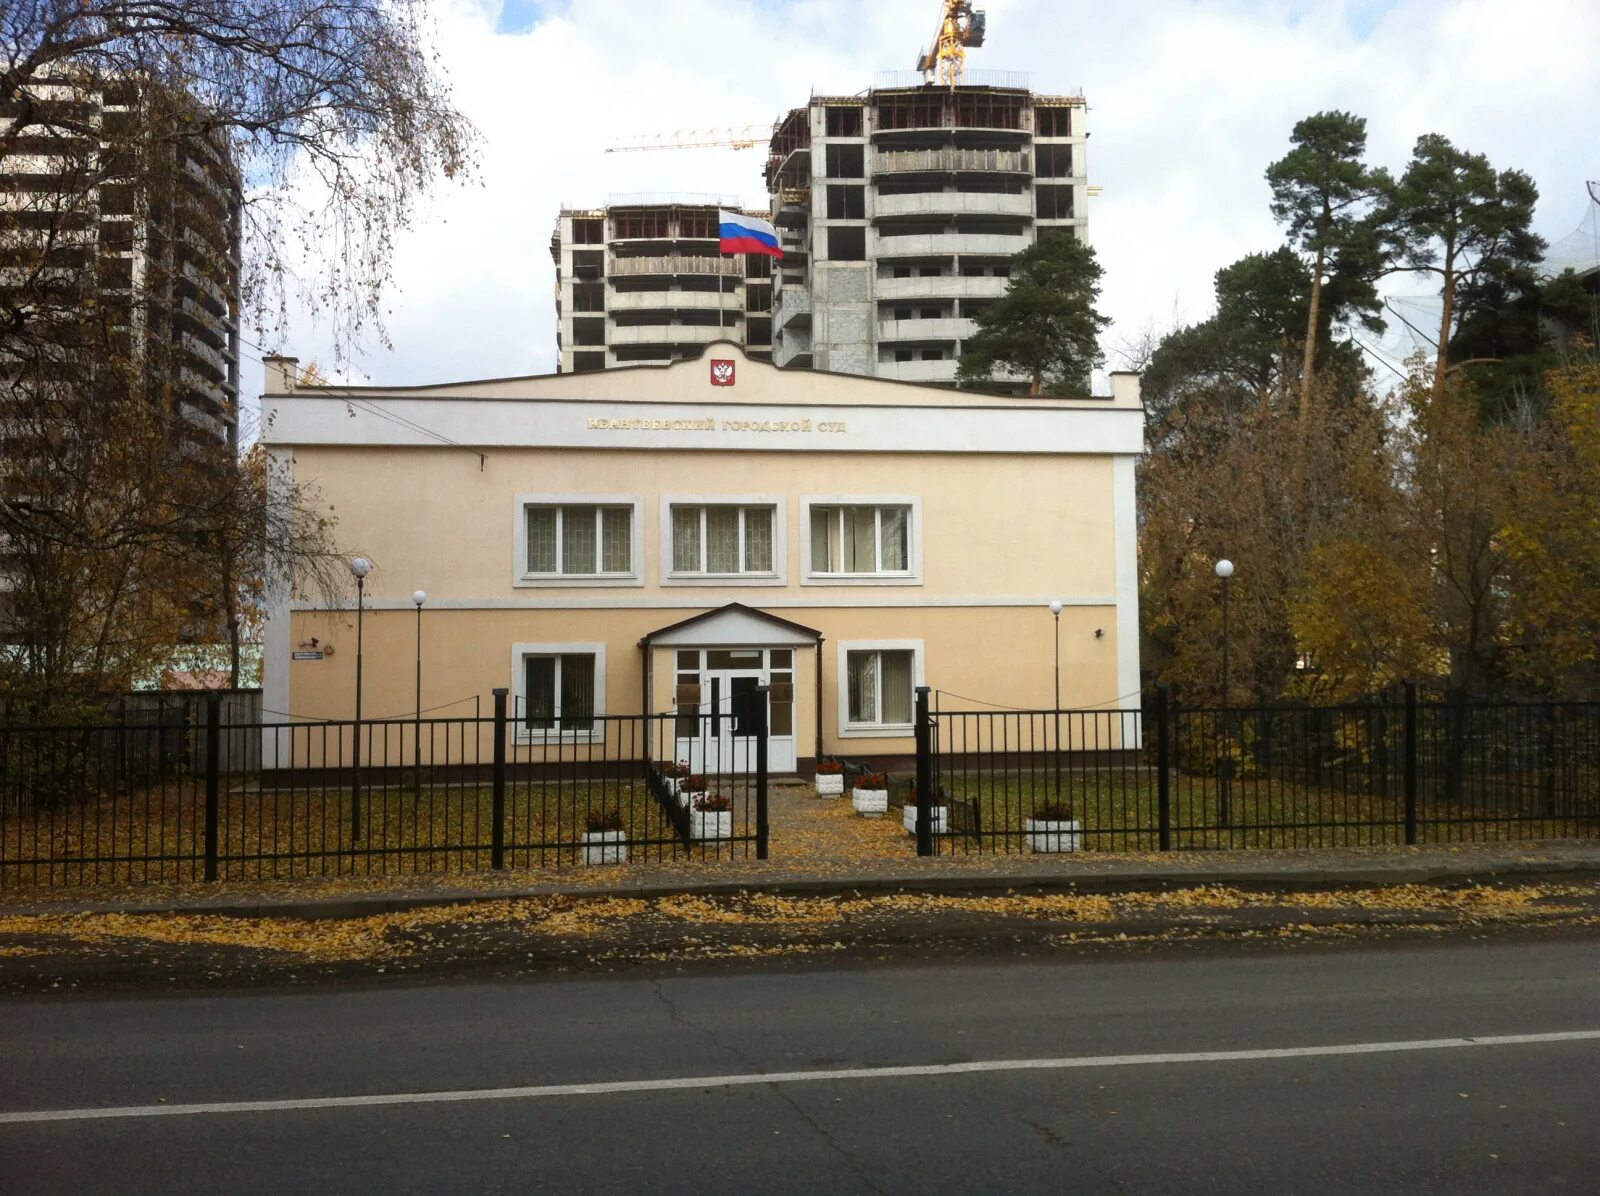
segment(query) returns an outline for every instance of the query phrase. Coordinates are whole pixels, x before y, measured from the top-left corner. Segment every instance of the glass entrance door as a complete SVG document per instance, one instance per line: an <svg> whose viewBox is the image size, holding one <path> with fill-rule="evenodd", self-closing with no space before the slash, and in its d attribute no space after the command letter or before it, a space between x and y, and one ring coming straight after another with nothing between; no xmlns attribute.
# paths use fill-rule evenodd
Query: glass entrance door
<svg viewBox="0 0 1600 1196"><path fill-rule="evenodd" d="M767 712L769 731L768 761L770 772L793 772L796 765L793 707L793 649L724 648L699 650L680 650L677 654L679 694L698 693L699 701L692 704L680 699L678 711L678 757L688 762L692 772L753 773L756 762L755 734L761 715L759 685L769 685Z"/></svg>

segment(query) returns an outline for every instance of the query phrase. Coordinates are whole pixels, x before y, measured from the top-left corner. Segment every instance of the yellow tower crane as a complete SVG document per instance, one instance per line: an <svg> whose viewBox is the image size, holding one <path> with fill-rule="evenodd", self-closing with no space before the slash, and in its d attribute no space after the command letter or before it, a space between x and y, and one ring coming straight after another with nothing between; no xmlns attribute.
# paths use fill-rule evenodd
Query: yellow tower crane
<svg viewBox="0 0 1600 1196"><path fill-rule="evenodd" d="M983 46L986 27L985 13L972 7L970 0L942 0L938 31L932 45L918 56L917 69L928 83L937 82L952 87L960 85L964 77L966 48Z"/></svg>

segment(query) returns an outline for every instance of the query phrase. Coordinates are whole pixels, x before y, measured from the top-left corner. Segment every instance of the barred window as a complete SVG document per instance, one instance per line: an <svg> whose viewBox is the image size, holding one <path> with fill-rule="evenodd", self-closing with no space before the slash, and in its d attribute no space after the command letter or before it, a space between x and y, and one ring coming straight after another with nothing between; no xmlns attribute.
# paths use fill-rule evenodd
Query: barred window
<svg viewBox="0 0 1600 1196"><path fill-rule="evenodd" d="M675 505L671 507L672 530L672 574L677 575L710 575L769 574L774 571L774 508L770 506L694 505Z"/></svg>
<svg viewBox="0 0 1600 1196"><path fill-rule="evenodd" d="M526 574L548 577L625 576L634 573L632 535L633 513L630 507L564 504L560 505L530 505L525 508L526 532Z"/></svg>
<svg viewBox="0 0 1600 1196"><path fill-rule="evenodd" d="M595 656L588 653L529 655L524 657L524 684L522 722L529 731L574 732L592 730L595 722Z"/></svg>

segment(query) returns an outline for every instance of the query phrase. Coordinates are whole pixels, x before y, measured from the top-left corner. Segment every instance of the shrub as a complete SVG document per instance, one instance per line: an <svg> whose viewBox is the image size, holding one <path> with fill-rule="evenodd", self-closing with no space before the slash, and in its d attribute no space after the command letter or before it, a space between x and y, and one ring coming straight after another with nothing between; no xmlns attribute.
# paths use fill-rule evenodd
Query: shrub
<svg viewBox="0 0 1600 1196"><path fill-rule="evenodd" d="M592 833L622 831L625 827L620 809L607 809L589 810L585 816L586 830Z"/></svg>
<svg viewBox="0 0 1600 1196"><path fill-rule="evenodd" d="M702 812L722 812L731 811L733 807L731 799L721 794L713 794L699 797L693 803L696 810Z"/></svg>
<svg viewBox="0 0 1600 1196"><path fill-rule="evenodd" d="M888 783L886 775L882 773L867 773L859 776L854 783L854 788L876 790L887 789Z"/></svg>
<svg viewBox="0 0 1600 1196"><path fill-rule="evenodd" d="M76 803L89 803L100 795L94 782L137 782L155 770L146 760L149 744L157 741L150 736L139 737L138 744L147 750L136 753L124 749L125 736L106 737L91 730L97 714L89 707L68 703L27 709L24 728L0 727L0 789L8 799L38 810L63 808Z"/></svg>
<svg viewBox="0 0 1600 1196"><path fill-rule="evenodd" d="M844 765L840 761L828 759L818 759L815 772L821 775L836 775L842 773Z"/></svg>
<svg viewBox="0 0 1600 1196"><path fill-rule="evenodd" d="M1072 821L1073 813L1070 803L1060 800L1048 800L1035 807L1031 817L1037 821Z"/></svg>

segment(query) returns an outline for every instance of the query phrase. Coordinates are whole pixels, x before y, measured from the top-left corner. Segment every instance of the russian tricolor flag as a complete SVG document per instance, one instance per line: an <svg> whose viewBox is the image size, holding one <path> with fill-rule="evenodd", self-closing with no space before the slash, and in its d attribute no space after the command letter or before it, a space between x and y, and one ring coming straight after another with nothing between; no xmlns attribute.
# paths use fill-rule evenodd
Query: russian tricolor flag
<svg viewBox="0 0 1600 1196"><path fill-rule="evenodd" d="M774 226L765 220L735 212L719 209L720 252L724 254L763 254L781 259L783 254Z"/></svg>

